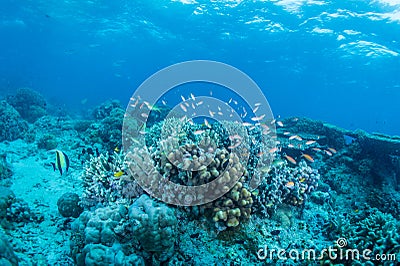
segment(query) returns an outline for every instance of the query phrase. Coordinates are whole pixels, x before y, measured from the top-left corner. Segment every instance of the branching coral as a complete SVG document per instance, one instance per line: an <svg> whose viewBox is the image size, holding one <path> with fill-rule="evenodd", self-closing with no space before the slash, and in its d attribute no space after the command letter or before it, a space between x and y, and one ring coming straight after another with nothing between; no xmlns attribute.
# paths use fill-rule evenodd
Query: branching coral
<svg viewBox="0 0 400 266"><path fill-rule="evenodd" d="M339 248L339 252L344 253L348 250L352 250L356 249L361 253L366 250L369 250L368 256L373 259L376 254L384 255L397 254L400 252L400 223L390 215L373 208L369 211L362 214L351 214L351 217L336 217L329 225L330 236L333 240L337 240L339 238L346 238L346 245ZM382 265L393 265L393 261L388 261ZM396 257L396 261L398 264L400 258ZM344 262L339 260L334 263Z"/></svg>
<svg viewBox="0 0 400 266"><path fill-rule="evenodd" d="M285 203L296 206L300 206L304 204L309 194L317 188L320 176L317 170L312 168L305 163L305 161L301 161L295 169L285 164L276 164L267 175L259 188L259 192L257 198L257 208L267 215L270 215L280 203Z"/></svg>
<svg viewBox="0 0 400 266"><path fill-rule="evenodd" d="M114 152L112 155L106 154L107 155L101 154L98 156L91 156L90 160L86 163L83 175L83 184L84 188L83 199L83 204L86 206L93 206L99 203L107 206L110 202L114 202L118 200L124 200L129 201L133 198L139 196L142 190L138 186L133 178L129 173L126 166L123 153L118 153Z"/></svg>

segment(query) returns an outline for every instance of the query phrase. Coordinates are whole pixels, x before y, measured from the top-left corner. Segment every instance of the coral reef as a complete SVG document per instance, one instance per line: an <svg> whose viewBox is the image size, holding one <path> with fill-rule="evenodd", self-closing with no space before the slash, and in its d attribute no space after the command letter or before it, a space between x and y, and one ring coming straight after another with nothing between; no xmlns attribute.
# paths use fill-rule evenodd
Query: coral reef
<svg viewBox="0 0 400 266"><path fill-rule="evenodd" d="M7 210L7 220L11 223L19 225L17 226L23 225L30 222L40 222L44 219L43 218L42 214L38 214L33 211L32 211L27 202L26 203L23 199L17 198L16 198Z"/></svg>
<svg viewBox="0 0 400 266"><path fill-rule="evenodd" d="M91 115L94 119L99 120L101 120L110 116L111 116L111 113L116 109L121 109L121 103L117 100L109 100L95 107L91 112Z"/></svg>
<svg viewBox="0 0 400 266"><path fill-rule="evenodd" d="M21 116L24 119L30 123L34 123L38 119L46 114L46 102L42 95L35 91L29 88L22 88L18 89L16 94L11 96L7 96L7 102L15 108Z"/></svg>
<svg viewBox="0 0 400 266"><path fill-rule="evenodd" d="M56 148L58 144L58 142L55 136L51 134L43 134L37 141L37 147L40 149L51 150Z"/></svg>
<svg viewBox="0 0 400 266"><path fill-rule="evenodd" d="M124 113L125 112L122 108L118 108L112 109L108 115L100 120L94 122L90 126L86 131L84 135L85 141L89 144L99 143L103 145L104 149L107 151L112 151L117 147L121 147L122 129L122 124Z"/></svg>
<svg viewBox="0 0 400 266"><path fill-rule="evenodd" d="M84 172L82 177L84 190L82 204L87 207L95 206L97 204L107 205L118 200L124 200L129 202L134 198L138 197L142 193L142 189L138 185L127 169L124 153L118 153L114 152L113 154L101 154L97 156L92 155L89 161L86 162Z"/></svg>
<svg viewBox="0 0 400 266"><path fill-rule="evenodd" d="M368 196L367 201L370 206L378 209L383 212L389 213L390 214L395 218L399 220L400 220L400 194L389 187L384 187L383 189L379 188L374 188L370 193Z"/></svg>
<svg viewBox="0 0 400 266"><path fill-rule="evenodd" d="M23 138L28 129L28 123L22 119L19 113L9 104L4 100L0 102L0 141L8 140L9 141L15 140L19 138Z"/></svg>
<svg viewBox="0 0 400 266"><path fill-rule="evenodd" d="M83 212L83 208L80 205L80 199L78 194L74 193L65 193L58 199L57 204L59 212L63 217L70 217L77 218Z"/></svg>
<svg viewBox="0 0 400 266"><path fill-rule="evenodd" d="M10 166L7 161L6 156L8 155L4 154L0 154L0 180L8 178L12 176L12 169L11 171Z"/></svg>
<svg viewBox="0 0 400 266"><path fill-rule="evenodd" d="M176 236L176 231L177 219L173 210L165 205L166 204L156 202L146 195L141 195L129 208L129 221L133 235L144 249L154 255L158 261L165 261L173 255Z"/></svg>
<svg viewBox="0 0 400 266"><path fill-rule="evenodd" d="M305 139L311 136L311 139L318 139L318 143L321 145L325 145L333 147L340 149L345 146L345 139L344 137L345 133L342 129L329 124L307 118L288 118L283 120L284 128L285 131L296 132L297 135ZM320 136L320 138L315 138L316 136ZM280 131L277 132L279 135Z"/></svg>
<svg viewBox="0 0 400 266"><path fill-rule="evenodd" d="M314 169L307 165L305 161L301 161L296 167L291 167L285 164L276 164L271 170L263 181L259 188L258 196L256 198L256 203L257 209L267 216L271 215L277 206L282 203L286 203L295 206L303 206L310 193L316 190L320 177L318 170Z"/></svg>
<svg viewBox="0 0 400 266"><path fill-rule="evenodd" d="M82 252L82 256L84 256L85 260L77 264L78 266L82 265L89 266L106 266L110 265L121 266L131 265L138 266L144 266L145 264L143 259L135 254L131 254L128 256L126 256L118 245L115 245L111 247L99 244L89 244L84 247Z"/></svg>
<svg viewBox="0 0 400 266"><path fill-rule="evenodd" d="M166 198L177 196L168 190L168 185L163 183L163 180L169 180L174 183L189 186L207 184L220 177L218 181L207 191L217 194L222 189L225 195L208 204L194 208L187 208L193 214L208 213L211 219L219 230L237 227L241 221L249 220L252 209L253 199L249 186L251 173L254 179L261 176L257 168L257 162L270 160L272 154L260 152L269 149L268 142L262 140L259 127L249 131L240 124L229 122L215 123L209 126L195 125L176 118L168 118L162 123L155 123L146 134L146 143L151 159L138 146L132 149L132 157L129 163L134 175L146 174L146 181L152 189L160 189L159 194ZM150 174L154 166L160 175L164 178L160 181L157 174ZM235 153L230 151L236 147Z"/></svg>
<svg viewBox="0 0 400 266"><path fill-rule="evenodd" d="M365 250L370 250L371 252L367 255L371 258L374 259L377 254L382 255L399 254L400 250L400 223L398 220L394 219L392 215L380 212L379 210L373 208L359 215L353 214L349 217L335 217L332 223L329 225L331 233L330 237L334 240L341 238L346 238L346 244L338 247L338 252L344 253L348 250L352 250L356 249L361 252ZM384 265L392 265L394 261L384 262ZM333 263L343 263L339 257ZM396 257L396 262L400 263L400 258Z"/></svg>
<svg viewBox="0 0 400 266"><path fill-rule="evenodd" d="M8 227L7 214L8 210L13 202L15 202L16 199L14 193L9 189L4 187L0 187L0 226L4 227Z"/></svg>
<svg viewBox="0 0 400 266"><path fill-rule="evenodd" d="M100 208L93 212L85 211L72 223L71 227L74 233L71 240L71 250L72 256L77 265L109 265L113 263L116 265L131 265L127 262L133 263L133 265L144 265L142 258L133 253L126 253L130 250L122 246L118 243L125 241L130 243L131 239L128 231L124 231L126 225L128 209L121 205L115 205L108 207Z"/></svg>
<svg viewBox="0 0 400 266"><path fill-rule="evenodd" d="M16 266L20 263L18 263L18 259L14 252L12 247L8 241L8 240L3 232L2 228L0 226L0 265L9 266Z"/></svg>
<svg viewBox="0 0 400 266"><path fill-rule="evenodd" d="M116 242L116 237L113 231L114 229L127 214L127 210L122 206L113 206L109 207L99 208L93 213L86 211L81 214L78 219L74 221L72 225L72 229L83 237L84 244L102 244L107 246L111 246Z"/></svg>

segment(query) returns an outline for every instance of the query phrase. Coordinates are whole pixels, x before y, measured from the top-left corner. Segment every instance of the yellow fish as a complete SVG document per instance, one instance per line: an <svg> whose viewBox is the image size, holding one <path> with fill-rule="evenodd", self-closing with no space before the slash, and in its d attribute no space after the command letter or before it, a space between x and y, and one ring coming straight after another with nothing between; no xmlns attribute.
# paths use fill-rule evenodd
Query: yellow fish
<svg viewBox="0 0 400 266"><path fill-rule="evenodd" d="M124 173L125 172L121 170L119 171L114 173L114 177L121 177Z"/></svg>

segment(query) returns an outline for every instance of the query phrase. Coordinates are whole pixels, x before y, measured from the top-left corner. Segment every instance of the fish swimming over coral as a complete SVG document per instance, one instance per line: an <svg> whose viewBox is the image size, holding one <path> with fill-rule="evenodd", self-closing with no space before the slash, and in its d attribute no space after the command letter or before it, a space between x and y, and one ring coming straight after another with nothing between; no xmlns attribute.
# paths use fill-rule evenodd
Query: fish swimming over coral
<svg viewBox="0 0 400 266"><path fill-rule="evenodd" d="M59 174L63 175L63 173L67 173L70 165L70 162L68 156L63 152L59 150L55 150L56 157L54 162L51 163L53 167L54 171L56 171L56 169L61 173Z"/></svg>

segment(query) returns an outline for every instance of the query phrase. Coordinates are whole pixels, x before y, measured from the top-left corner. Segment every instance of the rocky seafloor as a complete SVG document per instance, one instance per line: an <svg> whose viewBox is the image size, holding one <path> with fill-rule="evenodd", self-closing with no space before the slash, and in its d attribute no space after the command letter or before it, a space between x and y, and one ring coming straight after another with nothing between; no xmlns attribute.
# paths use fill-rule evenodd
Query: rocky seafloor
<svg viewBox="0 0 400 266"><path fill-rule="evenodd" d="M397 265L400 261L400 137L346 130L323 122L305 118L282 118L276 128L278 148L270 148L268 141L260 141L264 128L255 127L244 132L256 140L246 148L250 159L245 163L238 157L229 154L232 136L227 136L224 127L230 127L243 137L243 129L231 124L213 125L206 129L203 125L188 125L179 120L167 119L153 123L143 135L151 157L142 156L140 148L134 147L138 171L129 171L121 141L125 110L118 101L109 101L94 108L86 115L78 118L51 105L36 91L24 88L0 101L0 265L277 265ZM225 195L207 204L191 207L168 205L147 195L137 183L143 168L154 167L163 177L183 185L199 185L211 182L229 163L233 165L223 178L236 181ZM170 163L178 154L163 152L163 148L174 145L181 147L192 156L208 160L209 165L193 174L179 170ZM70 166L67 174L61 175L51 164L55 159L55 149L62 151L69 156ZM161 127L171 133L179 123L186 133L180 134L178 142L160 135ZM215 143L215 155L211 156L197 145L204 134L202 141L213 139ZM249 177L254 173L262 180L256 190L249 188ZM273 154L272 166L257 168L257 162ZM369 252L367 258L348 259L354 250ZM306 250L315 250L315 256L301 257Z"/></svg>

